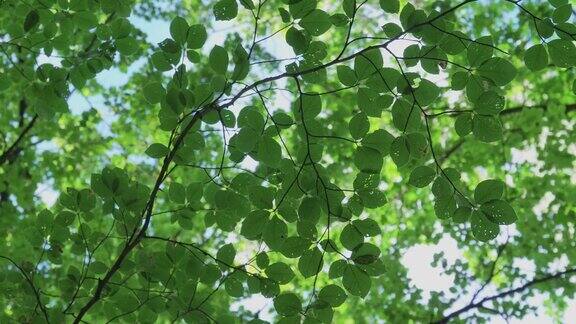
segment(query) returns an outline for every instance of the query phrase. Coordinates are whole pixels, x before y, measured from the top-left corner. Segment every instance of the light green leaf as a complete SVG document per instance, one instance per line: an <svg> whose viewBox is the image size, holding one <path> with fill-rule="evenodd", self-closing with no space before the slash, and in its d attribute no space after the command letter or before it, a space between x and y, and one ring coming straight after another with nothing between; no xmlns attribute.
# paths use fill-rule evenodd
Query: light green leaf
<svg viewBox="0 0 576 324"><path fill-rule="evenodd" d="M153 158L160 158L164 157L169 153L169 149L164 145L160 143L155 143L151 145L146 149L145 153L149 156Z"/></svg>

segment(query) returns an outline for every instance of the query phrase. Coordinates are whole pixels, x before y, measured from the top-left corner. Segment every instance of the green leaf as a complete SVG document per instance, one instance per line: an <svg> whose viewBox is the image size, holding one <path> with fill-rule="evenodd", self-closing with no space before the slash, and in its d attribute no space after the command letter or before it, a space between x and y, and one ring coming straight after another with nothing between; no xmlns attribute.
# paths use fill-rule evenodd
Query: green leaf
<svg viewBox="0 0 576 324"><path fill-rule="evenodd" d="M570 17L571 17L573 12L572 7L569 3L564 5L560 6L555 9L552 16L553 17L553 21L558 24L561 23L568 21Z"/></svg>
<svg viewBox="0 0 576 324"><path fill-rule="evenodd" d="M39 24L39 20L40 18L37 10L33 10L29 11L25 18L23 27L24 31L24 32L28 32L38 25Z"/></svg>
<svg viewBox="0 0 576 324"><path fill-rule="evenodd" d="M427 106L434 102L440 93L440 89L432 82L423 78L420 82L419 87L415 90L414 94L416 98L418 104L422 107ZM419 116L420 112L419 110L414 110L413 113Z"/></svg>
<svg viewBox="0 0 576 324"><path fill-rule="evenodd" d="M187 47L191 49L197 49L202 48L207 39L207 34L206 30L204 26L199 24L195 24L190 26L187 32Z"/></svg>
<svg viewBox="0 0 576 324"><path fill-rule="evenodd" d="M381 234L381 232L380 225L374 220L370 218L365 218L367 219L363 219L359 220L359 219L353 221L352 223L356 230L360 232L363 236L367 237L371 237L376 236Z"/></svg>
<svg viewBox="0 0 576 324"><path fill-rule="evenodd" d="M302 303L298 296L292 293L283 293L274 298L274 307L279 314L286 316L290 316L295 315L300 313L302 308Z"/></svg>
<svg viewBox="0 0 576 324"><path fill-rule="evenodd" d="M517 73L516 68L508 61L504 59L500 58L490 58L479 67L478 71L480 75L494 81L495 84L499 86L503 86L511 82L515 77Z"/></svg>
<svg viewBox="0 0 576 324"><path fill-rule="evenodd" d="M170 27L170 33L172 37L176 42L180 44L184 44L187 40L187 33L189 28L188 24L184 18L178 16L174 18L171 22Z"/></svg>
<svg viewBox="0 0 576 324"><path fill-rule="evenodd" d="M498 118L490 116L475 115L473 119L473 133L476 138L481 141L486 142L490 142L499 141L502 137L502 125Z"/></svg>
<svg viewBox="0 0 576 324"><path fill-rule="evenodd" d="M349 123L349 129L351 136L355 139L360 139L364 137L369 131L370 125L367 115L362 112L357 114L352 117Z"/></svg>
<svg viewBox="0 0 576 324"><path fill-rule="evenodd" d="M175 202L180 204L184 204L186 199L186 188L181 184L177 182L172 182L169 188L169 196L171 200Z"/></svg>
<svg viewBox="0 0 576 324"><path fill-rule="evenodd" d="M390 13L398 13L400 6L399 0L379 0L380 6L385 12Z"/></svg>
<svg viewBox="0 0 576 324"><path fill-rule="evenodd" d="M468 61L471 66L478 66L484 62L492 57L494 51L493 46L492 38L489 36L485 36L477 39L469 45L467 51L467 55Z"/></svg>
<svg viewBox="0 0 576 324"><path fill-rule="evenodd" d="M227 51L223 48L218 45L214 46L209 55L209 63L211 68L217 73L222 75L226 74L229 62L229 57Z"/></svg>
<svg viewBox="0 0 576 324"><path fill-rule="evenodd" d="M481 212L481 211L477 210L472 212L471 219L471 224L472 232L475 238L480 241L486 242L495 238L499 234L500 230L498 225L492 222Z"/></svg>
<svg viewBox="0 0 576 324"><path fill-rule="evenodd" d="M169 149L164 145L160 143L155 143L151 145L146 149L145 153L149 156L153 158L160 158L164 157L169 154Z"/></svg>
<svg viewBox="0 0 576 324"><path fill-rule="evenodd" d="M397 166L397 167L401 167L407 163L408 163L410 156L410 151L408 146L408 142L406 136L401 136L393 140L391 144L390 151L390 155L393 161Z"/></svg>
<svg viewBox="0 0 576 324"><path fill-rule="evenodd" d="M217 21L225 21L234 19L238 14L238 5L236 0L220 0L214 5L213 10L214 15Z"/></svg>
<svg viewBox="0 0 576 324"><path fill-rule="evenodd" d="M287 237L287 226L285 222L278 218L279 217L274 216L264 227L263 232L263 239L266 244L272 249L280 249L282 245Z"/></svg>
<svg viewBox="0 0 576 324"><path fill-rule="evenodd" d="M277 167L280 163L282 156L282 150L280 145L273 139L269 137L264 137L260 139L258 147L258 160L262 163L268 166L273 167Z"/></svg>
<svg viewBox="0 0 576 324"><path fill-rule="evenodd" d="M347 249L351 251L364 241L363 234L353 225L349 224L345 226L340 234L340 243Z"/></svg>
<svg viewBox="0 0 576 324"><path fill-rule="evenodd" d="M572 41L561 39L556 39L548 42L548 49L552 63L561 68L568 68L576 65L576 47Z"/></svg>
<svg viewBox="0 0 576 324"><path fill-rule="evenodd" d="M303 253L299 260L298 264L298 268L300 272L304 278L308 278L313 276L320 272L322 268L323 262L323 257L322 253L318 248L314 247L314 248L308 250Z"/></svg>
<svg viewBox="0 0 576 324"><path fill-rule="evenodd" d="M394 23L388 23L383 26L382 25L383 30L386 35L387 36L391 38L397 37L402 34L403 30L401 29L403 28L398 25Z"/></svg>
<svg viewBox="0 0 576 324"><path fill-rule="evenodd" d="M269 263L269 259L268 255L264 252L262 252L257 255L256 260L257 266L262 269L264 269L268 267Z"/></svg>
<svg viewBox="0 0 576 324"><path fill-rule="evenodd" d="M337 75L339 80L343 85L348 86L354 86L357 82L357 78L355 73L354 70L349 67L345 65L338 65L337 68Z"/></svg>
<svg viewBox="0 0 576 324"><path fill-rule="evenodd" d="M262 210L256 210L249 213L243 221L241 229L241 235L250 240L255 240L259 239L262 233L264 227L268 222L269 218L269 212Z"/></svg>
<svg viewBox="0 0 576 324"><path fill-rule="evenodd" d="M266 275L271 279L281 284L286 284L290 282L294 277L294 273L290 267L284 263L280 262L276 262L268 266L265 271Z"/></svg>
<svg viewBox="0 0 576 324"><path fill-rule="evenodd" d="M353 265L347 265L344 269L342 282L345 289L352 295L361 297L365 297L368 293L370 289L371 284L371 280L367 273L363 270L357 266Z"/></svg>
<svg viewBox="0 0 576 324"><path fill-rule="evenodd" d="M379 173L382 167L383 163L383 158L380 152L374 149L366 147L361 146L356 149L354 156L354 162L360 171L368 173Z"/></svg>
<svg viewBox="0 0 576 324"><path fill-rule="evenodd" d="M456 132L460 137L464 137L472 132L473 124L472 114L468 113L465 113L458 116L455 121L454 126Z"/></svg>
<svg viewBox="0 0 576 324"><path fill-rule="evenodd" d="M359 80L365 79L366 78L377 71L383 64L383 60L382 55L379 49L373 49L365 52L361 54L356 56L354 62L354 69Z"/></svg>
<svg viewBox="0 0 576 324"><path fill-rule="evenodd" d="M488 202L488 201L502 198L504 192L505 186L503 182L499 180L490 179L480 182L476 187L474 193L474 199L477 203L482 204Z"/></svg>
<svg viewBox="0 0 576 324"><path fill-rule="evenodd" d="M436 171L428 166L419 166L412 171L410 175L409 182L410 185L420 188L426 187L428 185L433 181L436 176Z"/></svg>
<svg viewBox="0 0 576 324"><path fill-rule="evenodd" d="M548 54L544 45L538 44L531 47L525 52L524 57L524 61L526 65L530 70L534 71L538 71L543 69L547 66L549 61Z"/></svg>
<svg viewBox="0 0 576 324"><path fill-rule="evenodd" d="M493 91L486 91L476 100L474 109L478 113L484 115L495 115L502 111L505 105L505 98Z"/></svg>
<svg viewBox="0 0 576 324"><path fill-rule="evenodd" d="M216 257L218 261L226 265L226 266L231 265L233 265L236 254L236 250L232 244L224 244L218 251Z"/></svg>
<svg viewBox="0 0 576 324"><path fill-rule="evenodd" d="M330 15L323 11L324 10L316 9L310 12L300 20L300 26L310 33L311 35L315 36L319 36L323 34L330 29L332 24L330 20Z"/></svg>
<svg viewBox="0 0 576 324"><path fill-rule="evenodd" d="M517 216L513 208L507 202L502 200L497 199L486 202L482 205L480 209L489 220L497 224L502 225L509 225L515 223L517 219Z"/></svg>
<svg viewBox="0 0 576 324"><path fill-rule="evenodd" d="M340 287L333 284L331 284L326 286L321 289L318 295L318 299L319 299L327 303L332 307L337 307L343 304L347 298L346 292Z"/></svg>
<svg viewBox="0 0 576 324"><path fill-rule="evenodd" d="M144 87L144 95L147 101L151 104L155 104L160 102L166 95L166 91L160 82L153 82L148 84Z"/></svg>
<svg viewBox="0 0 576 324"><path fill-rule="evenodd" d="M373 244L369 243L362 243L354 249L352 253L351 258L356 264L365 265L374 263L378 258L381 252L379 248Z"/></svg>
<svg viewBox="0 0 576 324"><path fill-rule="evenodd" d="M128 56L132 55L136 53L139 47L139 45L137 41L132 37L124 37L126 38L118 39L115 43L117 48L119 52L123 55Z"/></svg>

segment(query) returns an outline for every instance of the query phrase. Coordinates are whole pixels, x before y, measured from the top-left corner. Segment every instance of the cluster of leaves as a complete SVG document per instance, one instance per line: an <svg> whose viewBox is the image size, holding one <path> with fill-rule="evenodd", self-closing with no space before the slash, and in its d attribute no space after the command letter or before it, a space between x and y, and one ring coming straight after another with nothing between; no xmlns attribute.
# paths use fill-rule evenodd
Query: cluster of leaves
<svg viewBox="0 0 576 324"><path fill-rule="evenodd" d="M545 128L564 130L576 105L568 100L576 59L576 25L569 1L556 0L532 7L510 0L497 1L524 19L512 36L496 31L484 32L481 20L465 23L471 12L502 13L469 0L425 3L421 8L405 1L383 0L375 4L353 0L326 5L314 0L252 1L220 0L205 6L192 3L188 11L202 10L211 16L192 19L178 10L168 24L170 37L151 45L130 18L136 4L130 0L36 1L29 3L7 0L0 3L1 51L0 89L9 111L0 121L9 129L2 147L0 213L13 216L1 221L3 234L0 275L0 319L24 322L109 321L262 322L257 311L230 311L232 303L258 293L271 300L279 322L327 323L347 316L361 321L409 319L444 322L494 302L495 314L523 317L530 308L516 300L503 305L500 301L549 281L563 283L576 269L544 274L516 289L506 287L523 275L511 270L501 293L476 300L480 293L497 277L499 263L513 264L514 256L502 252L509 243L512 223L523 233L537 226L530 210L543 195L520 193L520 182L534 181L525 172L514 177L506 174L506 145L525 146L524 138L512 138L515 130L533 139ZM400 254L427 236L434 243L446 233L468 248L470 264L443 265L446 273L455 275L454 298L434 295L424 308L420 292L409 284ZM538 126L511 95L523 86L522 78L551 88L525 101L544 103L538 108L563 107ZM68 111L72 94L101 97L117 116L108 138L96 129L109 122L94 108L78 115ZM106 89L95 77L104 70L126 68L143 57L147 64L121 89ZM60 194L56 205L46 210L26 181L36 184L51 182ZM223 43L208 46L214 23L230 22L239 28ZM573 167L570 161L549 167L549 188L559 181L573 192L573 185L556 171ZM470 293L469 280L481 280L483 284L466 307L450 311L455 300ZM282 38L295 57L276 58L266 41ZM487 268L482 261L494 248L503 227L509 236ZM554 239L545 249L555 249L555 240L563 242L562 253L569 253L574 235L566 224L563 239ZM502 38L515 36L525 41L519 55ZM560 206L566 223L573 222L575 205L568 203ZM565 154L571 138L567 134L554 148L558 156ZM550 70L564 82L547 81L533 72ZM372 314L370 303L390 304L389 310ZM373 25L370 14L376 10L385 23ZM473 173L478 165L488 170L492 178ZM60 149L35 147L48 141ZM460 100L456 108L447 98L452 95ZM506 119L513 114L524 116L511 123ZM554 259L542 260L545 270ZM460 160L454 158L457 150L464 151Z"/></svg>

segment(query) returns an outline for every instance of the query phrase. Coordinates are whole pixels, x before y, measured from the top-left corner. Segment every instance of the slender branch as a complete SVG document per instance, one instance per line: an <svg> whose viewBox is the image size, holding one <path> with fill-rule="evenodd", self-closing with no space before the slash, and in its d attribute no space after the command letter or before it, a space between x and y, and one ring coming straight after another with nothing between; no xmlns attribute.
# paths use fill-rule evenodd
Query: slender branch
<svg viewBox="0 0 576 324"><path fill-rule="evenodd" d="M519 287L508 290L502 292L492 296L486 297L477 302L472 302L465 306L455 311L450 313L442 318L436 321L432 321L431 323L442 324L447 323L451 320L457 318L461 315L469 311L479 308L484 307L484 304L493 301L503 298L511 296L515 294L523 292L533 286L553 280L560 279L565 276L570 276L576 273L576 268L572 268L567 270L535 279Z"/></svg>

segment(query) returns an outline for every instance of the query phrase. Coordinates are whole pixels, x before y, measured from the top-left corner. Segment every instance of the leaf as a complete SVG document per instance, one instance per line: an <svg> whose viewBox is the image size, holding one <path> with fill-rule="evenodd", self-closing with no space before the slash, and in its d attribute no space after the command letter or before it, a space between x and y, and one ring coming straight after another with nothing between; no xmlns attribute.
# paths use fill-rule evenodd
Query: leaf
<svg viewBox="0 0 576 324"><path fill-rule="evenodd" d="M491 36L485 36L477 39L469 45L467 51L467 55L468 61L471 66L478 66L484 62L492 57L493 53L493 44Z"/></svg>
<svg viewBox="0 0 576 324"><path fill-rule="evenodd" d="M315 36L319 36L323 34L330 29L331 25L330 16L325 11L319 9L315 9L310 12L303 17L299 22L300 26L310 33L311 35Z"/></svg>
<svg viewBox="0 0 576 324"><path fill-rule="evenodd" d="M287 237L287 226L285 222L280 219L275 215L264 227L263 232L263 239L266 244L272 249L279 249L282 245Z"/></svg>
<svg viewBox="0 0 576 324"><path fill-rule="evenodd" d="M258 160L262 163L268 166L273 167L277 167L280 163L282 156L282 151L280 145L273 139L269 137L263 137L260 141L258 147Z"/></svg>
<svg viewBox="0 0 576 324"><path fill-rule="evenodd" d="M169 196L171 200L175 202L180 204L184 204L186 199L186 188L180 183L176 182L172 182L169 188Z"/></svg>
<svg viewBox="0 0 576 324"><path fill-rule="evenodd" d="M320 272L323 264L323 257L322 253L318 248L314 247L314 248L308 250L303 253L299 260L298 264L298 268L300 272L304 278L308 278L313 276Z"/></svg>
<svg viewBox="0 0 576 324"><path fill-rule="evenodd" d="M223 48L218 45L214 46L209 55L209 63L211 68L217 73L222 75L226 74L229 62L228 52Z"/></svg>
<svg viewBox="0 0 576 324"><path fill-rule="evenodd" d="M334 284L330 284L322 288L318 294L318 299L319 299L327 303L332 307L337 307L343 304L347 298L346 292L340 287Z"/></svg>
<svg viewBox="0 0 576 324"><path fill-rule="evenodd" d="M197 49L202 48L207 39L207 34L206 30L204 26L199 24L195 24L190 26L187 32L187 47L191 49Z"/></svg>
<svg viewBox="0 0 576 324"><path fill-rule="evenodd" d="M499 180L490 179L480 182L476 187L474 193L474 199L476 203L482 204L488 202L488 201L502 198L504 192L505 184Z"/></svg>
<svg viewBox="0 0 576 324"><path fill-rule="evenodd" d="M380 225L374 220L370 218L366 218L360 220L358 219L353 221L352 223L356 230L360 232L363 236L367 237L371 237L376 236L381 234L381 232Z"/></svg>
<svg viewBox="0 0 576 324"><path fill-rule="evenodd" d="M480 209L489 220L497 224L502 225L509 225L515 223L517 219L517 216L513 208L505 201L497 199L486 202L482 205Z"/></svg>
<svg viewBox="0 0 576 324"><path fill-rule="evenodd" d="M27 14L24 21L24 25L23 26L24 32L28 32L38 25L39 21L40 18L37 10L32 10L27 13Z"/></svg>
<svg viewBox="0 0 576 324"><path fill-rule="evenodd" d="M368 118L366 114L361 112L357 114L352 117L349 123L349 129L350 133L354 139L360 139L364 137L368 133L370 125Z"/></svg>
<svg viewBox="0 0 576 324"><path fill-rule="evenodd" d="M173 19L170 24L170 32L171 36L176 42L180 44L184 44L187 40L187 35L189 27L187 21L183 18L178 16Z"/></svg>
<svg viewBox="0 0 576 324"><path fill-rule="evenodd" d="M354 226L350 224L345 226L340 234L340 243L347 249L351 251L363 242L364 238L362 233Z"/></svg>
<svg viewBox="0 0 576 324"><path fill-rule="evenodd" d="M354 162L360 171L368 173L379 173L382 167L383 163L383 158L381 154L377 150L361 146L357 148L354 154Z"/></svg>
<svg viewBox="0 0 576 324"><path fill-rule="evenodd" d="M524 57L524 61L526 65L530 70L534 71L538 71L543 69L548 66L549 58L545 46L541 44L538 44L531 47L525 52Z"/></svg>
<svg viewBox="0 0 576 324"><path fill-rule="evenodd" d="M266 275L271 279L281 284L286 284L290 282L294 277L294 273L289 266L284 263L280 262L276 262L268 266L265 271Z"/></svg>
<svg viewBox="0 0 576 324"><path fill-rule="evenodd" d="M217 21L225 21L234 19L238 14L238 5L236 0L220 0L214 5L213 10L214 15Z"/></svg>
<svg viewBox="0 0 576 324"><path fill-rule="evenodd" d="M144 95L147 101L151 104L155 104L160 102L166 95L166 91L160 82L153 82L148 84L144 87Z"/></svg>
<svg viewBox="0 0 576 324"><path fill-rule="evenodd" d="M290 316L295 315L300 313L302 308L302 303L298 296L292 293L283 293L274 298L274 307L279 314L286 316Z"/></svg>
<svg viewBox="0 0 576 324"><path fill-rule="evenodd" d="M246 238L250 240L255 240L259 239L262 233L264 227L268 222L269 218L269 212L262 210L256 210L249 213L243 221L240 233Z"/></svg>
<svg viewBox="0 0 576 324"><path fill-rule="evenodd" d="M504 109L505 103L505 98L493 91L486 91L479 97L475 103L475 111L480 114L485 115L495 115L499 113Z"/></svg>
<svg viewBox="0 0 576 324"><path fill-rule="evenodd" d="M345 289L352 295L361 297L365 297L368 293L370 289L371 284L371 280L367 273L363 270L357 266L353 265L347 265L344 269L342 282Z"/></svg>
<svg viewBox="0 0 576 324"><path fill-rule="evenodd" d="M354 69L359 80L365 79L366 78L377 71L383 64L383 60L382 55L379 49L372 49L374 50L369 50L361 54L356 56L354 62Z"/></svg>
<svg viewBox="0 0 576 324"><path fill-rule="evenodd" d="M164 145L160 143L155 143L151 145L146 149L145 153L149 156L153 158L160 158L164 157L169 154L169 149Z"/></svg>
<svg viewBox="0 0 576 324"><path fill-rule="evenodd" d="M216 255L217 260L222 263L226 266L233 265L236 254L236 251L233 245L229 243L222 246L218 251Z"/></svg>
<svg viewBox="0 0 576 324"><path fill-rule="evenodd" d="M472 114L466 113L465 113L458 116L455 121L454 126L456 132L460 137L464 137L472 132L473 124Z"/></svg>
<svg viewBox="0 0 576 324"><path fill-rule="evenodd" d="M489 116L475 115L473 119L473 133L476 138L481 141L486 142L490 142L499 141L502 137L502 125L499 120L495 117Z"/></svg>
<svg viewBox="0 0 576 324"><path fill-rule="evenodd" d="M337 68L337 75L339 80L343 85L348 86L354 86L357 82L357 78L354 70L349 67L345 65L338 65Z"/></svg>
<svg viewBox="0 0 576 324"><path fill-rule="evenodd" d="M436 176L436 171L428 166L419 166L412 171L410 175L409 182L410 185L420 188L426 187L428 185L433 181Z"/></svg>
<svg viewBox="0 0 576 324"><path fill-rule="evenodd" d="M572 41L561 39L556 39L548 42L548 49L552 63L561 68L567 68L571 67L576 66L576 47Z"/></svg>
<svg viewBox="0 0 576 324"><path fill-rule="evenodd" d="M410 152L408 146L408 142L406 136L400 136L391 143L390 151L390 155L392 159L397 166L397 167L401 167L407 163L408 163L410 156Z"/></svg>
<svg viewBox="0 0 576 324"><path fill-rule="evenodd" d="M499 86L503 86L511 82L515 77L517 73L516 68L508 61L504 59L500 58L490 58L479 67L478 71L480 75L494 81L495 84Z"/></svg>
<svg viewBox="0 0 576 324"><path fill-rule="evenodd" d="M394 23L388 23L383 26L382 25L383 30L386 35L387 36L391 38L397 37L403 33L402 27L401 27Z"/></svg>
<svg viewBox="0 0 576 324"><path fill-rule="evenodd" d="M385 12L390 13L398 13L400 6L399 0L379 0L380 6Z"/></svg>
<svg viewBox="0 0 576 324"><path fill-rule="evenodd" d="M373 244L369 243L362 243L353 250L351 257L352 260L357 264L365 265L374 263L378 258L381 252L379 248Z"/></svg>
<svg viewBox="0 0 576 324"><path fill-rule="evenodd" d="M477 210L472 212L471 219L471 227L475 238L480 241L485 242L494 239L498 235L500 230L498 225L492 222L481 212L481 211Z"/></svg>

